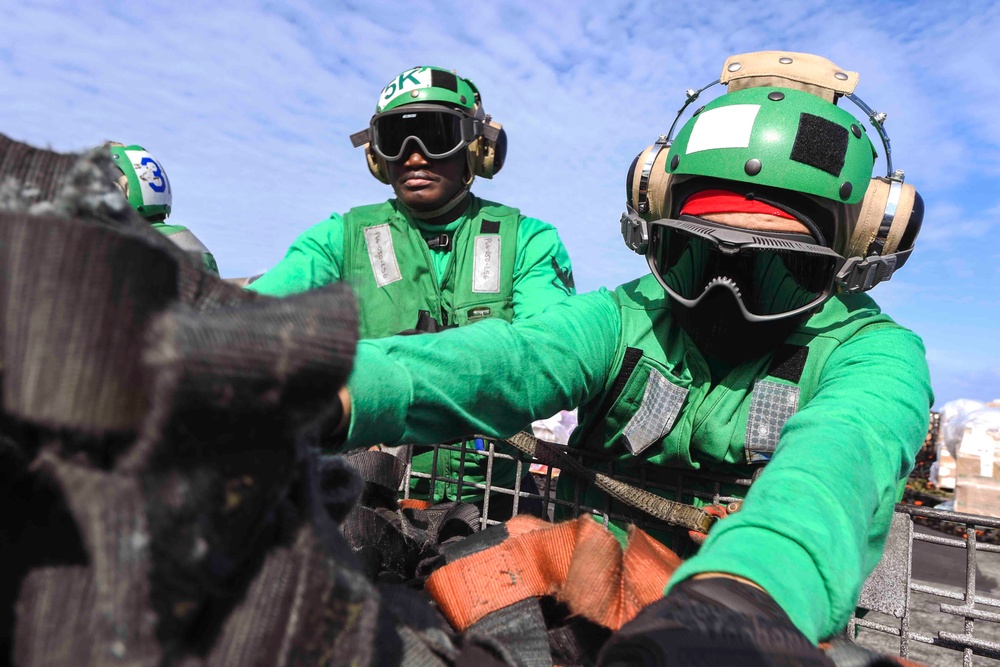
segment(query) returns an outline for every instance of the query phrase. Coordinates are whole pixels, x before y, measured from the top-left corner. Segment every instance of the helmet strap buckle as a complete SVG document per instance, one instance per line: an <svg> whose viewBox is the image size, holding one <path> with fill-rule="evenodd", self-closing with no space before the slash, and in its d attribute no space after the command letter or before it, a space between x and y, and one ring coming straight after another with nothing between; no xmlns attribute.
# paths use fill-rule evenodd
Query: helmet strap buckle
<svg viewBox="0 0 1000 667"><path fill-rule="evenodd" d="M846 293L853 293L870 290L879 283L890 280L894 272L903 265L913 248L883 256L871 255L867 258L853 257L847 260L835 278L836 283L842 287Z"/></svg>

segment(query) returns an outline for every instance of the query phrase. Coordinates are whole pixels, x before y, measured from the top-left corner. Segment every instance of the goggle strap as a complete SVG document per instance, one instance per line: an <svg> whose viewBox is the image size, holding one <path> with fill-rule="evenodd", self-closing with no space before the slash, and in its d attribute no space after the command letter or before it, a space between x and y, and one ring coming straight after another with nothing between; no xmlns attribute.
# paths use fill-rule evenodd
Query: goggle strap
<svg viewBox="0 0 1000 667"><path fill-rule="evenodd" d="M350 135L350 139L354 148L362 147L364 145L371 142L371 135L370 128L365 128L365 129L354 133Z"/></svg>
<svg viewBox="0 0 1000 667"><path fill-rule="evenodd" d="M621 232L625 243L628 248L641 255L645 255L648 248L648 229L646 220L642 218L628 205L627 211L623 213L620 220L621 226Z"/></svg>
<svg viewBox="0 0 1000 667"><path fill-rule="evenodd" d="M836 283L848 293L868 291L880 283L890 280L893 273L905 263L912 251L911 247L907 250L882 256L872 255L864 259L857 257L849 258L835 278Z"/></svg>
<svg viewBox="0 0 1000 667"><path fill-rule="evenodd" d="M474 137L483 136L489 141L496 142L500 134L500 129L484 122L478 121L473 125Z"/></svg>

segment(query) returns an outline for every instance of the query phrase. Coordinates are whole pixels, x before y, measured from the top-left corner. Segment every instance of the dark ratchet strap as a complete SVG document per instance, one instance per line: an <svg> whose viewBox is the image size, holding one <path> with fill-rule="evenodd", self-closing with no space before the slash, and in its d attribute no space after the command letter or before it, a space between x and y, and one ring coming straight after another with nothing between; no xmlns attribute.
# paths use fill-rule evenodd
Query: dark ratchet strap
<svg viewBox="0 0 1000 667"><path fill-rule="evenodd" d="M589 481L613 498L645 513L650 516L668 524L706 534L717 518L703 510L684 503L668 500L645 490L615 479L603 473L590 470L563 452L554 444L537 438L533 435L523 431L504 440L520 451L531 456L548 465L552 465Z"/></svg>

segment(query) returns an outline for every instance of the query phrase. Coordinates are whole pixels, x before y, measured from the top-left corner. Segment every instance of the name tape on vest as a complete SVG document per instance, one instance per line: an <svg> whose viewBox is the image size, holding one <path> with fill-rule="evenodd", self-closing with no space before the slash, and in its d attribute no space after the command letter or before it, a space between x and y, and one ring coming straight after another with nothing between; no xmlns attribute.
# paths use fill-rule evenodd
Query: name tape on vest
<svg viewBox="0 0 1000 667"><path fill-rule="evenodd" d="M634 455L639 455L652 444L669 433L679 414L688 393L688 389L673 384L656 369L651 369L640 408L631 418L625 428L622 435L630 452Z"/></svg>
<svg viewBox="0 0 1000 667"><path fill-rule="evenodd" d="M475 237L473 282L472 293L500 293L501 237L497 235L481 235Z"/></svg>
<svg viewBox="0 0 1000 667"><path fill-rule="evenodd" d="M364 232L368 253L376 282L379 288L395 282L401 280L401 274L395 253L389 223L364 228Z"/></svg>
<svg viewBox="0 0 1000 667"><path fill-rule="evenodd" d="M747 423L745 452L747 463L761 463L769 461L777 446L781 431L786 421L797 411L800 391L799 387L787 385L768 380L759 380L755 383L752 393L751 404Z"/></svg>

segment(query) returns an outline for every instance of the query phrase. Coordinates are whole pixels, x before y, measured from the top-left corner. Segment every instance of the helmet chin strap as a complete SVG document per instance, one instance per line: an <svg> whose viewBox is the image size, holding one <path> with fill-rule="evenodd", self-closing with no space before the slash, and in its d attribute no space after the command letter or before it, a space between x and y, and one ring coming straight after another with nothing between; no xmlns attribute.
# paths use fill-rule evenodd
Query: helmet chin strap
<svg viewBox="0 0 1000 667"><path fill-rule="evenodd" d="M411 215L416 218L422 220L430 220L445 214L453 210L458 204L462 202L470 190L475 177L473 172L471 155L466 151L468 156L467 163L467 177L464 181L464 186L447 202L441 207L428 211L417 212L407 207Z"/></svg>
<svg viewBox="0 0 1000 667"><path fill-rule="evenodd" d="M407 206L407 208L413 217L422 220L430 220L445 214L453 210L458 204L464 200L471 188L472 181L471 180L462 188L447 202L441 207L428 211L415 211Z"/></svg>

